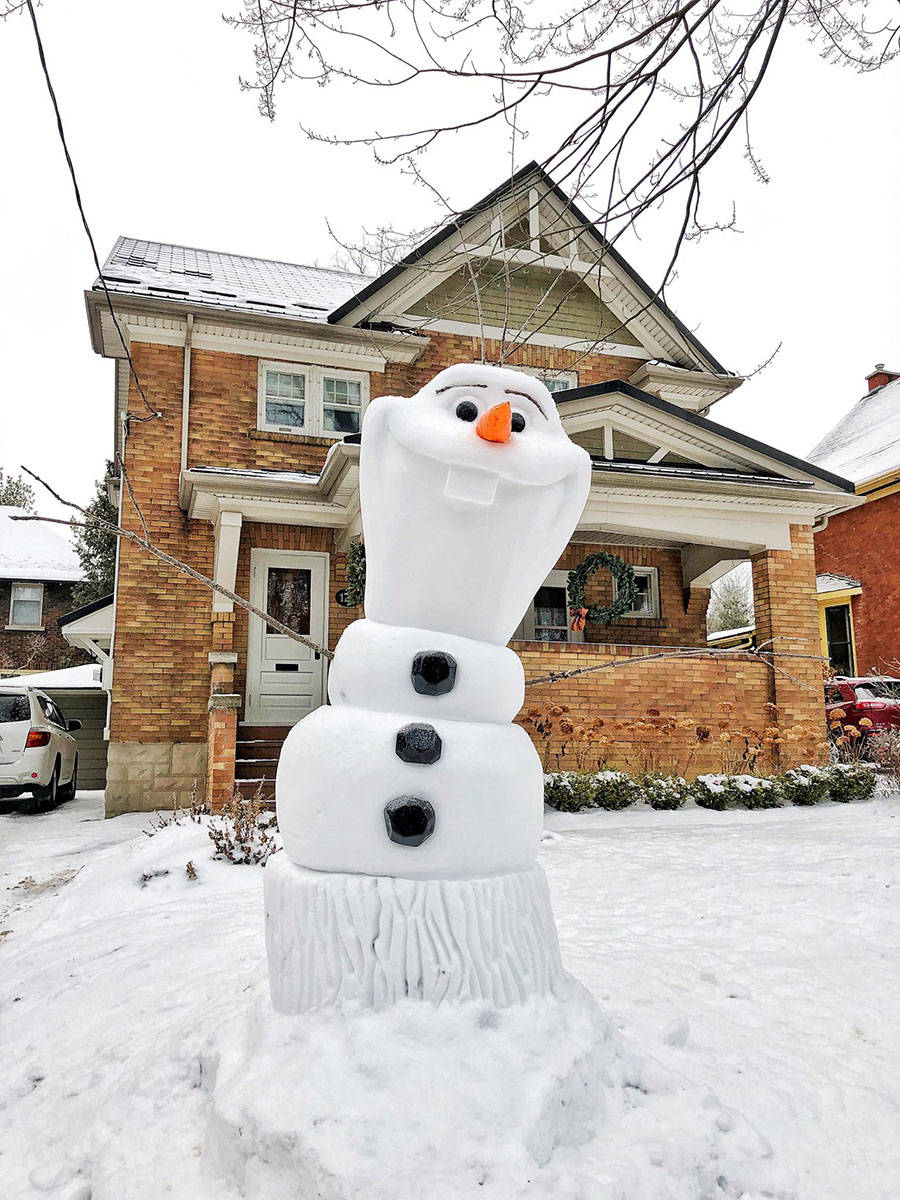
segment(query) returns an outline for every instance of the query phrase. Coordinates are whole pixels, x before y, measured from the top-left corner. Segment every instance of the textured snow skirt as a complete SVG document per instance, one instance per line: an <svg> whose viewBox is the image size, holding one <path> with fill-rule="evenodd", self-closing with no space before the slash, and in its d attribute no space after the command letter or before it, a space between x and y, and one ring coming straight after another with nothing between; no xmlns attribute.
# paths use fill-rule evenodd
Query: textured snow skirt
<svg viewBox="0 0 900 1200"><path fill-rule="evenodd" d="M436 1005L481 1000L498 1009L522 1003L531 997L557 993L564 976L544 870L535 866L526 871L470 880L423 880L318 872L295 865L282 853L269 861L265 871L266 942L272 1003L280 1013L297 1013L348 1003L358 1007L382 1009L402 999L425 999Z"/></svg>

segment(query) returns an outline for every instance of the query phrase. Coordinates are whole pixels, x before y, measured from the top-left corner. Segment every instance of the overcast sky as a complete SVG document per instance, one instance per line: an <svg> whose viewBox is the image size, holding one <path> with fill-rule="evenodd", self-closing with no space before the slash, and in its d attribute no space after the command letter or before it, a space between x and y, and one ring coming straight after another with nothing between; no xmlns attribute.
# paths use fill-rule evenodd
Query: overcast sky
<svg viewBox="0 0 900 1200"><path fill-rule="evenodd" d="M755 140L772 182L757 184L736 155L718 172L711 198L728 211L734 198L742 235L720 234L687 253L667 300L728 369L747 373L783 343L773 364L713 410L713 418L794 453L804 454L858 397L876 360L900 366L900 75L896 66L869 77L824 64L796 38L779 56L754 113ZM373 166L367 151L313 145L298 131L296 115L309 107L320 120L330 94L320 90L293 94L273 126L258 116L255 97L239 91L238 76L252 74L250 46L219 17L228 0L160 0L142 5L115 0L46 0L37 12L87 210L103 260L119 234L308 263L329 263L333 253L324 218L350 239L363 224L418 228L430 218L424 197L395 172ZM0 465L15 470L25 462L79 502L87 500L112 448L113 366L90 349L83 297L94 278L27 17L0 23L0 238ZM477 164L461 156L442 165L459 182L453 199L470 203L500 182L496 159ZM664 248L650 232L628 255L646 279L657 279Z"/></svg>

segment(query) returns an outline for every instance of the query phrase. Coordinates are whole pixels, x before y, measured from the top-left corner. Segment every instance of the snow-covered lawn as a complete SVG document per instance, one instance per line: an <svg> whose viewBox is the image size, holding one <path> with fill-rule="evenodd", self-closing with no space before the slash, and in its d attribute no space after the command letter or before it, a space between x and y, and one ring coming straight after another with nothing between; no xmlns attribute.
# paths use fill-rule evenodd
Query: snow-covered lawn
<svg viewBox="0 0 900 1200"><path fill-rule="evenodd" d="M900 1048L896 1013L900 982L900 927L896 881L900 798L883 795L866 804L757 812L548 813L542 861L549 876L567 967L592 990L614 1025L615 1069L610 1068L606 1112L592 1141L524 1174L493 1145L482 1169L462 1158L452 1118L445 1125L447 1144L406 1144L403 1117L385 1116L399 1150L388 1179L368 1178L355 1195L410 1200L552 1196L557 1200L717 1200L765 1195L810 1200L895 1200L900 1194ZM213 1200L243 1195L304 1199L335 1194L320 1180L311 1185L270 1162L261 1176L211 1175L206 1153L215 1056L226 1056L247 1013L265 1013L261 869L212 862L205 827L188 823L144 839L145 814L103 821L100 795L86 794L49 814L0 816L0 1196L14 1200ZM412 1053L427 1014L409 1011L370 1029L395 1034L398 1063ZM361 1052L356 1074L383 1095L383 1046ZM334 1100L340 1063L319 1070L323 1107ZM485 1073L485 1093L499 1109L505 1098ZM315 1040L296 1038L303 1055L315 1056ZM433 1170L434 1160L450 1163L446 1177ZM315 1109L317 1087L299 1100ZM352 1103L366 1106L366 1084ZM268 1078L277 1093L277 1065Z"/></svg>

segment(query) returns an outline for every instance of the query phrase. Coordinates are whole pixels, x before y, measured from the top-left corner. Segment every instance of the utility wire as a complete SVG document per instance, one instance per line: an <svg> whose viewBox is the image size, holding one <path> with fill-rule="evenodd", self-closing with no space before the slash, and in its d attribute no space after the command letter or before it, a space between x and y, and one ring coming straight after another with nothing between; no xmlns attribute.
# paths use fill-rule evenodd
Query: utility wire
<svg viewBox="0 0 900 1200"><path fill-rule="evenodd" d="M85 232L89 242L97 274L103 289L111 318L122 345L133 378L141 397L151 416L127 415L132 419L145 422L163 416L150 403L136 371L129 347L113 307L112 299L100 264L95 242L85 211L73 161L68 147L61 114L55 91L50 77L43 44L32 0L26 1L35 36L39 57L45 80L56 118L57 127L75 194L75 198Z"/></svg>

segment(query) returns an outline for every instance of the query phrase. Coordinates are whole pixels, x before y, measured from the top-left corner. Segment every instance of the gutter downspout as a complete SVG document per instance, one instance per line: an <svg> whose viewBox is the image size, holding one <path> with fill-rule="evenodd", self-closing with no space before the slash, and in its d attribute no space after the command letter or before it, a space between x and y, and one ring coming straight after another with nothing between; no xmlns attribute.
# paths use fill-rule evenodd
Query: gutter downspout
<svg viewBox="0 0 900 1200"><path fill-rule="evenodd" d="M184 348L181 441L179 481L179 503L182 508L186 507L182 491L184 474L187 468L190 399L191 365L191 355L194 318L193 313L187 313Z"/></svg>

